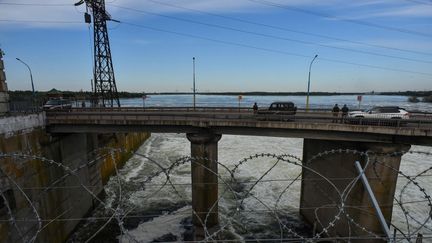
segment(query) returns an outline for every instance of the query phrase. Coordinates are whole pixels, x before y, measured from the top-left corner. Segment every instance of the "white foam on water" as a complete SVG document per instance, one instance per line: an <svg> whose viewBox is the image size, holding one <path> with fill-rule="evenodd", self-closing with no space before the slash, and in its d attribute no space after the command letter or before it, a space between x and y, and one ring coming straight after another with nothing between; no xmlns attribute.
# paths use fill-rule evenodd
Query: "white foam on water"
<svg viewBox="0 0 432 243"><path fill-rule="evenodd" d="M251 160L245 163L239 167L235 175L239 180L247 179L254 182L270 169L272 170L261 180L267 181L258 183L250 192L260 200L251 198L245 201L245 206L251 209L266 209L265 205L273 207L276 201L285 188L292 181L288 180L295 178L301 171L300 167L281 161L277 162L277 159L265 157ZM286 154L290 154L301 158L303 139L245 136L224 135L219 144L220 161L226 165L231 169L241 160L246 157L257 154L266 153L279 155ZM296 183L290 186L290 190L285 192L279 205L281 207L299 207L300 183ZM246 190L249 190L253 184L245 182ZM276 163L276 167L271 168ZM264 202L264 206L260 201Z"/></svg>
<svg viewBox="0 0 432 243"><path fill-rule="evenodd" d="M420 226L419 223L423 223L428 220L428 221L425 225L427 229L423 228L421 233L432 233L432 222L430 218L430 207L425 199L425 196L418 187L410 183L404 190L402 194L402 199L404 203L404 207L411 217L408 217L408 223L410 226L411 233ZM408 153L403 156L399 170L412 178L414 176L422 172L427 169L432 167L432 157L427 155L416 153ZM401 209L394 200L392 223L406 232L407 228L407 221L404 213ZM425 191L426 195L432 195L432 176L426 176L432 174L430 170L425 176L417 177L416 180ZM398 201L401 191L408 181L406 178L400 176L398 179L395 196ZM410 151L421 151L429 153L432 153L432 147L420 146L412 146Z"/></svg>
<svg viewBox="0 0 432 243"><path fill-rule="evenodd" d="M148 160L139 155L135 155L129 160L136 160L137 162L138 163L133 163L133 166L131 166L131 163L128 163L126 168L125 166L122 171L128 172L124 176L123 174L123 178L127 183L132 178L136 177L143 168L146 163L148 163ZM152 144L154 140L153 136L152 136L144 142L140 147L137 152L141 153L146 156L149 156L151 150ZM140 151L143 150L142 152Z"/></svg>
<svg viewBox="0 0 432 243"><path fill-rule="evenodd" d="M302 139L224 135L219 143L219 162L231 169L242 159L251 155L264 153L285 154L293 154L300 157L302 152ZM146 208L153 208L162 205L173 204L185 200L190 203L191 199L191 186L178 186L177 184L187 184L191 183L190 162L175 169L170 175L171 182L176 184L176 190L182 195L181 199L169 185L159 191L159 187L149 186L144 190L133 192L130 198L130 202L145 212ZM301 169L283 162L279 163L264 179L280 179L280 182L272 182L260 183L253 188L252 193L260 200L250 199L244 201L244 207L256 210L267 209L260 201L272 208L283 190L291 181L283 181L283 179L296 177ZM158 140L157 146L151 148L148 156L166 167L180 157L190 155L190 143L183 134L153 134L154 139ZM263 159L255 159L239 167L236 174L239 179L247 178L254 182L278 160L265 158ZM279 207L299 207L300 184L296 183L283 196ZM219 202L219 207L226 209L238 203L231 194ZM148 184L159 185L165 182L166 178L163 174L155 178ZM219 165L219 174L228 182L229 174L223 167ZM161 226L157 216L152 222L143 223L146 225L151 224L155 227ZM249 215L254 218L253 222L260 222L261 215ZM154 240L153 235L146 238L139 238L146 242ZM177 227L178 222L173 221L169 227ZM134 175L145 173L145 171L134 171ZM225 190L226 186L222 184L219 191ZM246 183L246 191L253 183ZM149 147L157 143L142 145ZM161 215L161 220L165 219L167 215ZM136 230L140 231L141 224Z"/></svg>
<svg viewBox="0 0 432 243"><path fill-rule="evenodd" d="M158 238L168 234L174 235L178 238L177 242L181 242L182 236L184 230L180 222L192 213L190 205L182 208L171 213L162 215L155 218L151 220L141 224L135 229L128 231L128 234L135 240L130 240L128 236L124 236L119 240L123 243L136 242L151 242Z"/></svg>
<svg viewBox="0 0 432 243"><path fill-rule="evenodd" d="M290 154L302 158L303 139L246 136L223 135L219 143L219 161L231 170L241 160L252 155L264 153L277 154ZM287 185L291 183L290 179L296 178L301 171L301 167L283 162L279 162L263 179L276 180L269 182L262 182L255 186L251 192L259 201L250 196L244 200L244 206L246 210L266 210L265 204L272 208ZM168 166L181 156L190 156L190 144L184 134L152 134L156 142L148 143L143 145L149 156L164 166ZM176 188L183 198L178 197L169 185L159 192L156 187L148 187L144 190L133 192L130 200L135 205L140 205L145 212L146 205L152 207L180 202L184 200L190 203L191 193L191 186L182 186L176 185ZM177 236L181 235L180 216L175 214L163 215L141 225L136 230L132 231L143 242L149 242L169 232ZM277 159L265 157L251 160L241 165L236 172L235 177L245 184L245 190L249 190L253 183L244 183L245 180L255 181L276 163ZM402 159L400 170L409 175L414 175L432 166L431 157L419 154L406 154ZM284 193L278 207L284 209L289 208L294 218L298 210L300 199L300 180L291 185L289 190ZM169 174L173 184L190 183L190 162L177 168ZM412 216L422 222L428 217L429 213L427 203L419 204L409 204L405 206ZM423 199L418 188L411 186L404 191L404 201ZM406 225L403 212L395 204L392 222L399 227ZM219 203L221 214L237 203L232 195L227 195ZM432 192L432 177L423 177L418 180L430 196ZM257 213L245 215L258 226L266 217ZM139 167L132 171L134 176L128 176L131 180L139 174L149 174L145 167ZM162 184L167 179L163 174L151 180L151 184ZM413 145L412 150L418 150L432 152L432 148ZM229 173L220 165L219 172L222 178L228 179ZM399 177L396 193L400 192L406 181ZM411 227L419 225L411 219L409 223ZM222 184L219 189L220 192L224 191L226 186ZM427 226L432 229L432 224L428 221Z"/></svg>

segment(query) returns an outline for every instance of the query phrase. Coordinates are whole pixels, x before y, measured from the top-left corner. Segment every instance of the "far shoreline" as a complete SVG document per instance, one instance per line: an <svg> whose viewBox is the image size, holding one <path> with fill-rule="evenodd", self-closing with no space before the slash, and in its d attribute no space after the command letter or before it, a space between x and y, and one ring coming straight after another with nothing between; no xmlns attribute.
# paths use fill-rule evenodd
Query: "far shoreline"
<svg viewBox="0 0 432 243"><path fill-rule="evenodd" d="M353 95L361 96L366 95L381 95L396 96L419 97L432 97L432 91L408 91L386 92L377 92L371 91L373 92L310 92L309 96L330 96ZM308 92L275 92L253 91L248 91L246 92L196 92L195 95L203 95L214 96L218 95L225 96L306 96ZM56 95L54 96L73 97L89 97L93 96L93 92L89 91L65 91L55 90L55 93L48 91L36 91L35 93L36 97L42 97ZM144 95L148 96L165 95L193 95L193 92L127 92L123 91L118 93L119 98L143 98ZM11 99L22 99L25 97L32 97L32 92L28 90L24 91L18 90L13 91L7 91Z"/></svg>
<svg viewBox="0 0 432 243"><path fill-rule="evenodd" d="M352 95L384 95L405 96L427 96L432 93L432 91L423 91L415 92L416 94L412 94L415 93L411 91L407 91L403 92L345 92L312 92L308 95L313 96L329 96ZM305 96L308 94L305 92L196 92L195 95L215 95L236 96L240 95L245 96ZM193 95L193 92L153 92L151 93L141 93L147 95Z"/></svg>

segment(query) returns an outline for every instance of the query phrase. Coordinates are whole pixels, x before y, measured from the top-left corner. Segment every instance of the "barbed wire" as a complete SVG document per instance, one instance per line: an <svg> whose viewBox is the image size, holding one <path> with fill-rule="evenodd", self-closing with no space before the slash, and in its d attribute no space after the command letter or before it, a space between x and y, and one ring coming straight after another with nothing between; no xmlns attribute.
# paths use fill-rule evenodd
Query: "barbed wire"
<svg viewBox="0 0 432 243"><path fill-rule="evenodd" d="M385 204L380 205L381 209L395 207L402 211L403 222L392 222L391 226L399 233L394 235L393 240L411 242L419 233L423 233L423 239L432 239L432 202L430 196L430 182L424 181L431 178L432 167L424 168L416 174L408 174L393 167L380 159L408 154L417 154L430 158L432 153L414 150L383 153L345 149L334 149L318 153L306 161L294 155L288 154L256 153L233 163L225 163L218 161L210 161L206 158L183 156L173 161L168 159L155 159L137 152L128 155L141 158L141 163L148 167L141 180L131 180L122 174L115 161L115 153L128 153L124 149L102 148L90 152L86 155L71 157L68 165L40 156L21 153L0 153L1 168L0 180L9 182L4 184L13 190L14 196L27 205L16 209L4 189L0 190L0 197L4 203L4 211L6 218L0 216L0 223L10 225L16 234L15 241L35 242L40 234L55 222L84 222L85 229L91 231L83 241L88 242L95 239L109 225L114 223L118 228L120 241L141 242L126 224L128 220L150 219L172 214L173 210L164 211L163 207L155 212L150 206L143 206L133 202L138 191L140 202L150 204L161 195L169 199L168 204L176 204L186 206L188 210L174 214L185 219L195 215L204 231L205 241L219 242L242 241L264 242L269 241L295 241L312 242L324 240L338 240L349 241L357 239L376 239L389 240L381 233L369 228L351 214L352 210L358 210L371 217L375 217L370 205L348 203L348 199L359 184L360 175L333 177L321 173L313 166L327 158L334 156L356 156L361 160L365 171L372 171L367 173L368 180L375 181L383 185L387 177L379 173L378 168L384 168L393 172L402 184L396 192L394 198L395 205ZM218 178L217 183L194 183L194 185L206 185L217 184L221 190L216 200L207 212L195 211L191 206L190 190L193 184L189 181L190 175L181 171L183 166L192 165L201 167ZM55 190L82 190L98 204L93 214L86 217L74 217L68 214L72 211L74 202L51 217L42 208L49 193ZM48 169L60 170L59 176L46 181L45 185L29 186L10 172L6 167L12 164L24 164L31 160ZM103 199L97 194L101 186L89 184L79 173L95 166L99 166L108 156L113 162L114 174L104 189L110 195ZM300 183L313 183L316 193L327 199L329 203L317 206L297 206L285 200L290 193L297 192ZM303 232L295 224L302 221L287 220L287 216L293 217L295 210L312 210L317 224L313 231ZM260 222L250 222L252 215L261 215L260 219L272 225L271 234L257 233L256 227L260 227ZM244 168L252 167L256 160L269 166L254 176L242 176ZM211 230L206 227L210 215L219 206L221 222L216 230ZM277 193L270 198L264 197L258 188L272 185L279 182ZM293 177L274 177L276 172L281 165L285 169L304 171ZM348 229L348 235L343 237L331 237L336 226L346 222ZM203 165L203 161L217 163L222 170L217 172ZM323 217L321 213L331 208L333 216ZM427 214L415 212L411 205L417 205ZM313 174L313 178L302 178L305 172ZM17 214L21 209L25 209L29 213ZM72 237L80 238L79 230ZM204 219L199 216L206 213ZM75 184L71 184L71 177Z"/></svg>

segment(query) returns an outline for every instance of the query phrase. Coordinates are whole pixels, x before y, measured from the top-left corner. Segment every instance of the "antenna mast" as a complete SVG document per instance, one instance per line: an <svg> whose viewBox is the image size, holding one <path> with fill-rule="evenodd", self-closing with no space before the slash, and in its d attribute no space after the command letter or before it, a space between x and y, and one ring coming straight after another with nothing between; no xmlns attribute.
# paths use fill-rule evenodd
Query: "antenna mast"
<svg viewBox="0 0 432 243"><path fill-rule="evenodd" d="M82 0L74 5L77 6L85 3L87 8L90 9L93 15L94 37L94 69L93 73L95 105L99 105L105 107L112 107L116 106L120 107L120 104L115 79L113 66L110 47L107 26L106 22L109 21L119 22L120 21L113 20L109 14L105 11L105 0ZM91 19L88 13L86 11L85 16L86 23L90 23Z"/></svg>

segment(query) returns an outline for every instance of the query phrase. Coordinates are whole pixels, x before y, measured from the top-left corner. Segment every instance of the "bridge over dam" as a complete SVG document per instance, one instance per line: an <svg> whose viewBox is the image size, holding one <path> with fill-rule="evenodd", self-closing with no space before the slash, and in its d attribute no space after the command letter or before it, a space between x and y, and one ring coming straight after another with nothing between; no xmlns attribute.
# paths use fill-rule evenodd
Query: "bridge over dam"
<svg viewBox="0 0 432 243"><path fill-rule="evenodd" d="M432 116L416 115L414 119L404 120L384 119L334 118L330 112L311 112L301 111L294 115L266 114L254 114L251 109L225 108L200 108L194 109L190 107L180 108L169 107L163 108L129 108L76 108L69 112L57 111L47 112L47 122L49 130L54 133L102 133L148 131L158 133L203 133L289 137L364 142L376 142L421 145L431 145Z"/></svg>
<svg viewBox="0 0 432 243"><path fill-rule="evenodd" d="M153 108L75 108L69 111L46 111L46 122L47 130L52 133L105 133L146 131L156 133L185 133L191 144L191 157L195 159L191 166L193 222L195 226L195 239L201 240L216 230L219 223L218 208L218 142L223 134L304 138L303 147L300 213L306 222L313 226L317 231L332 237L363 236L367 231L383 237L366 242L379 242L388 240L385 228L379 218L380 210L387 226L391 224L394 197L400 164L402 155L409 150L411 145L432 146L432 118L421 114L412 114L411 118L406 120L380 119L366 119L334 117L330 112L314 111L300 111L293 115L263 113L255 114L249 109L227 108ZM353 182L351 178L360 178L359 170L354 166L356 161L360 162L376 200L380 206L378 210L374 207L366 186L358 180ZM352 222L343 215L348 215L364 228L351 227ZM351 205L363 206L361 211ZM347 188L351 189L346 195Z"/></svg>

